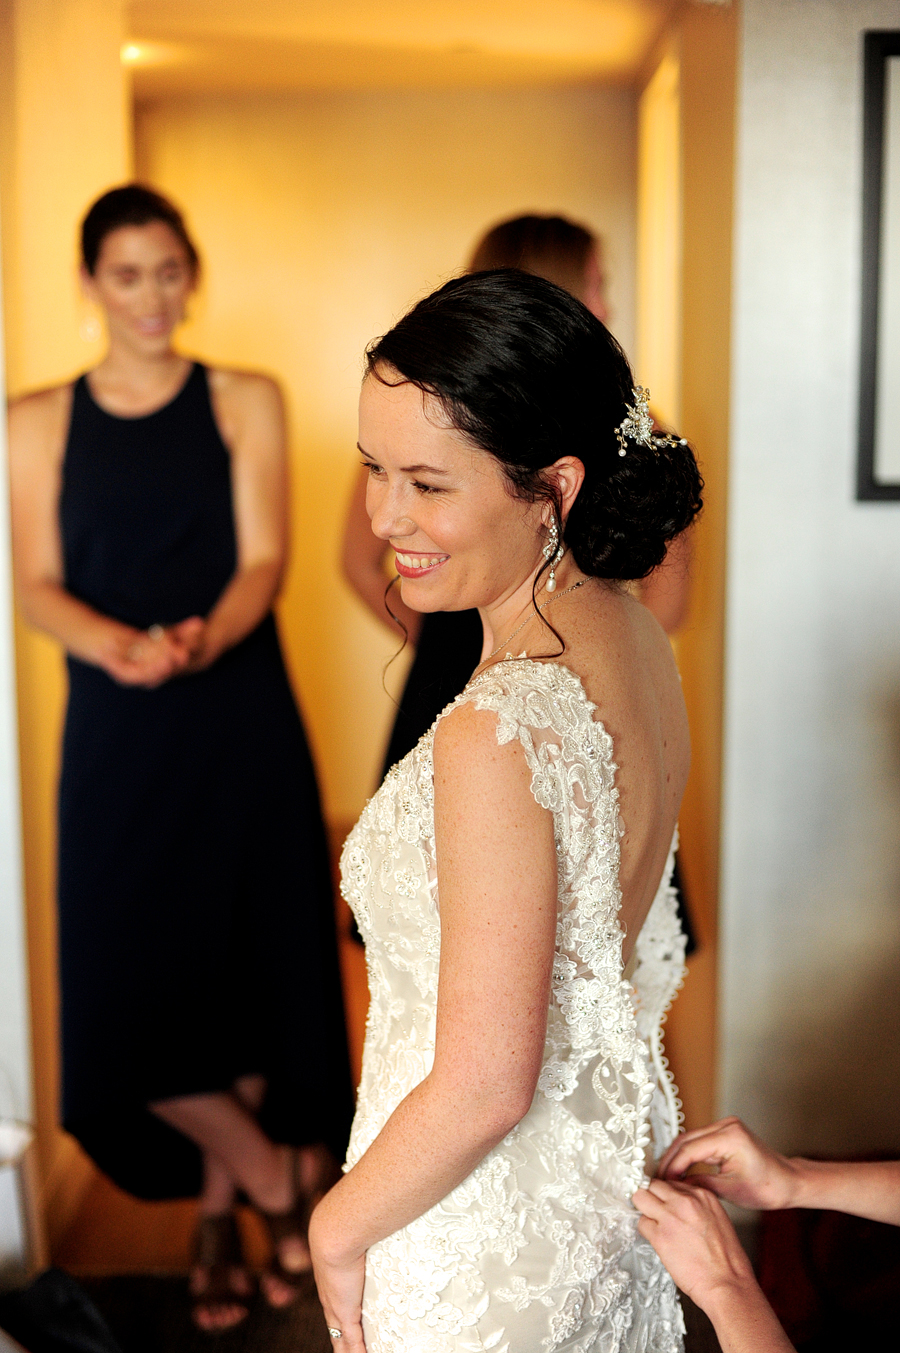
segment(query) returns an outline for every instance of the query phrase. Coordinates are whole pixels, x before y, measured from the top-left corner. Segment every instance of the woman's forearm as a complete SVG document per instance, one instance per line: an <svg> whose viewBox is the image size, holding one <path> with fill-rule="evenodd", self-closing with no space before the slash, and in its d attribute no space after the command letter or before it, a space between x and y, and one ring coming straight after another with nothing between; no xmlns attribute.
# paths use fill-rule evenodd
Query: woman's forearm
<svg viewBox="0 0 900 1353"><path fill-rule="evenodd" d="M280 586L282 571L281 561L266 561L238 571L228 584L207 618L200 665L207 666L253 631L269 611Z"/></svg>
<svg viewBox="0 0 900 1353"><path fill-rule="evenodd" d="M707 1314L714 1325L723 1353L793 1353L792 1347L756 1279L749 1260L720 1201L704 1188L657 1178L634 1194L633 1201L641 1215L637 1230L654 1248L679 1288Z"/></svg>
<svg viewBox="0 0 900 1353"><path fill-rule="evenodd" d="M785 1333L769 1303L754 1278L749 1277L744 1281L720 1286L710 1295L689 1294L710 1318L718 1338L722 1353L795 1353L794 1347Z"/></svg>
<svg viewBox="0 0 900 1353"><path fill-rule="evenodd" d="M381 563L363 559L350 561L344 560L344 573L359 598L364 602L373 615L400 637L408 637L409 641L415 643L418 638L422 623L422 614L412 610L402 601L399 585L394 585L386 603L387 578ZM387 608L388 603L397 620L392 617Z"/></svg>
<svg viewBox="0 0 900 1353"><path fill-rule="evenodd" d="M102 670L119 684L153 689L187 668L191 655L184 642L170 631L159 629L144 631L99 613L73 596L57 583L38 581L19 586L20 609L28 622L59 640L71 655Z"/></svg>
<svg viewBox="0 0 900 1353"><path fill-rule="evenodd" d="M48 581L31 583L18 589L19 609L28 624L58 640L71 655L91 664L103 667L108 645L132 642L141 632L134 628L103 615L75 597L60 584Z"/></svg>
<svg viewBox="0 0 900 1353"><path fill-rule="evenodd" d="M831 1162L792 1158L789 1162L794 1172L794 1191L787 1206L838 1211L894 1225L900 1225L900 1162Z"/></svg>
<svg viewBox="0 0 900 1353"><path fill-rule="evenodd" d="M310 1238L328 1263L345 1264L365 1253L370 1246L421 1216L458 1186L528 1110L522 1096L483 1095L442 1089L432 1077L427 1077L398 1106L368 1150L316 1209Z"/></svg>

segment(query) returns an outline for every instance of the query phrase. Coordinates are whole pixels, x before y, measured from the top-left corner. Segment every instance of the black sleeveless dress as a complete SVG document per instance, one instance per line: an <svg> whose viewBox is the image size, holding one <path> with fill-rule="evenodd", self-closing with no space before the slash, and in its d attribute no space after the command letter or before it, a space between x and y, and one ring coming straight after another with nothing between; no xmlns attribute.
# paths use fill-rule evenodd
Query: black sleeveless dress
<svg viewBox="0 0 900 1353"><path fill-rule="evenodd" d="M399 703L384 759L382 777L413 748L431 727L443 709L459 695L471 677L480 659L484 633L478 610L424 613L415 653Z"/></svg>
<svg viewBox="0 0 900 1353"><path fill-rule="evenodd" d="M325 1140L342 1159L352 1108L328 858L314 772L271 615L205 672L171 680L154 690L120 686L98 668L68 657L69 688L59 800L59 891L64 1123L107 1174L139 1197L175 1197L197 1193L201 1175L198 1149L146 1109L157 1099L226 1089L241 1074L262 1073L270 1086L260 1120L274 1139L299 1145ZM97 406L82 376L75 385L60 504L65 583L70 592L100 612L142 629L208 613L235 571L236 545L228 454L213 417L205 368L197 364L175 399L149 416L124 419Z"/></svg>

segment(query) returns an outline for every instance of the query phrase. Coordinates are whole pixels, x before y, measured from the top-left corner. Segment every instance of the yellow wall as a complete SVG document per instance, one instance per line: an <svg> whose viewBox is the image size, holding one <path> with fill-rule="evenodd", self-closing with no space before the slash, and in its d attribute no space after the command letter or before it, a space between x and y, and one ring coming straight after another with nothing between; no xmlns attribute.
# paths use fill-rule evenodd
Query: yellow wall
<svg viewBox="0 0 900 1353"><path fill-rule="evenodd" d="M680 64L676 50L666 50L640 97L638 110L637 351L636 371L639 381L650 389L653 410L669 427L678 428L681 422L681 195L681 133Z"/></svg>
<svg viewBox="0 0 900 1353"><path fill-rule="evenodd" d="M679 67L681 167L680 400L680 428L694 445L706 481L704 513L696 530L689 619L678 639L678 655L691 726L693 763L680 821L682 846L680 857L700 949L690 961L687 982L671 1014L665 1043L684 1103L687 1127L699 1126L715 1117L717 1105L716 1022L725 597L727 471L729 446L730 333L737 22L736 9L685 7L669 37Z"/></svg>
<svg viewBox="0 0 900 1353"><path fill-rule="evenodd" d="M79 323L83 313L75 278L75 226L87 202L101 190L127 176L130 169L130 124L126 86L119 59L122 31L122 0L5 0L0 9L2 60L2 176L0 180L8 392L12 394L64 379L96 358L96 349L80 340ZM17 633L17 669L35 1086L35 1104L41 1166L47 1196L51 1232L63 1223L75 1200L79 1173L73 1143L57 1130L58 1065L54 875L54 806L64 685L61 661L55 644L19 626Z"/></svg>
<svg viewBox="0 0 900 1353"><path fill-rule="evenodd" d="M280 610L289 661L304 704L332 823L352 819L371 790L393 708L382 689L382 666L396 644L353 598L337 574L338 545L345 502L356 468L356 404L364 346L419 296L462 267L475 237L490 222L523 210L561 210L591 224L607 239L615 326L629 344L633 330L634 159L635 105L630 90L589 88L183 97L140 107L136 117L137 172L176 197L187 210L207 263L207 280L182 343L211 360L262 368L280 376L286 389L293 432L293 558Z"/></svg>

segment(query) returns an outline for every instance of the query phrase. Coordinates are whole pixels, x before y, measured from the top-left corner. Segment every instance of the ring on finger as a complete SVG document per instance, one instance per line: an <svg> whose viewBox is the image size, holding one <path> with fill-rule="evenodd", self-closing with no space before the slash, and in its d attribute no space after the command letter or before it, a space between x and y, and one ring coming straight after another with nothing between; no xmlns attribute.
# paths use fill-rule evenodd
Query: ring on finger
<svg viewBox="0 0 900 1353"><path fill-rule="evenodd" d="M328 1333L331 1339L335 1341L342 1339L343 1335L341 1330L336 1328L328 1327Z"/></svg>

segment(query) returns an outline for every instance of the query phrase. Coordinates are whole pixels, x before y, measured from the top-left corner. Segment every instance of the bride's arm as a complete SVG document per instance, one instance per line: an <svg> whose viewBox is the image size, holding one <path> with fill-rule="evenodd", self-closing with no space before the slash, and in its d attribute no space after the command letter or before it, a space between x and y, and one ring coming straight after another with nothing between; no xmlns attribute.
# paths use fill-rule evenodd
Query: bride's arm
<svg viewBox="0 0 900 1353"><path fill-rule="evenodd" d="M359 1324L364 1259L366 1248L417 1218L452 1191L528 1111L536 1089L545 1038L557 914L557 875L552 816L536 803L530 789L531 776L519 741L498 747L495 716L463 704L440 724L435 739L435 832L441 919L441 954L434 1065L430 1074L401 1102L367 1152L316 1209L309 1233L317 1280L329 1325L343 1330L346 1353L362 1346Z"/></svg>

